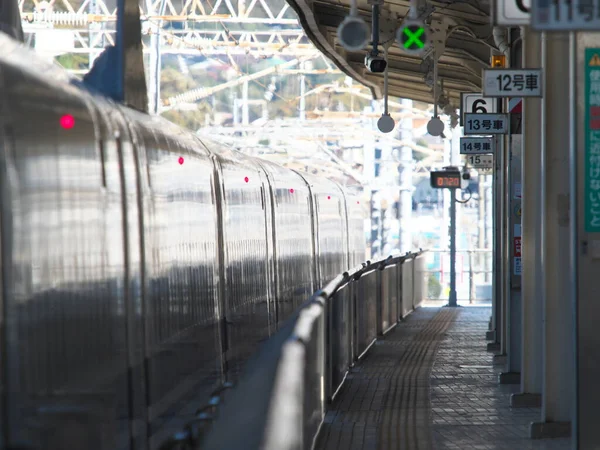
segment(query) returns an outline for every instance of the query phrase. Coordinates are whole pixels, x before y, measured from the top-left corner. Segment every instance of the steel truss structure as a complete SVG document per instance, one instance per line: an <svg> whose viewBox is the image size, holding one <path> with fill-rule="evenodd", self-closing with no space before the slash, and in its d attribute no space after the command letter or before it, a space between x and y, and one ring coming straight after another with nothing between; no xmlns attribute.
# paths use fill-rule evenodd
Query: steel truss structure
<svg viewBox="0 0 600 450"><path fill-rule="evenodd" d="M247 6L244 0L237 1L234 6L230 0L216 0L213 5L210 0L146 0L141 8L142 32L148 36L159 32L162 38L161 49L162 54L196 54L200 51L203 55L244 54L264 58L276 55L299 57L313 55L316 49L308 40L296 16L284 0L277 9L268 0L251 0ZM72 36L72 45L65 45L66 40L58 40L58 46L52 49L57 53L74 53L87 54L101 51L105 46L115 44L116 8L106 0L85 0L79 3L74 0L28 1L20 0L19 5L25 33L31 38L36 35L50 30ZM150 46L144 41L144 52L151 52Z"/></svg>

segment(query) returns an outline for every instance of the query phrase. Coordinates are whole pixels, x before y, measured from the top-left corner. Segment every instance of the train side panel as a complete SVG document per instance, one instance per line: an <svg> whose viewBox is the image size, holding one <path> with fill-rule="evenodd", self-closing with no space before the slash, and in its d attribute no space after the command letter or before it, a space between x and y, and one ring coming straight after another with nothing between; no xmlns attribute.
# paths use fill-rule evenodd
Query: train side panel
<svg viewBox="0 0 600 450"><path fill-rule="evenodd" d="M360 197L346 193L348 217L348 235L349 251L350 267L354 267L367 260L366 252L365 221L367 217L367 211Z"/></svg>
<svg viewBox="0 0 600 450"><path fill-rule="evenodd" d="M244 364L255 351L260 343L269 337L271 322L271 308L269 294L268 251L272 243L268 242L267 229L267 216L265 198L265 178L261 167L253 160L205 139L203 143L215 154L219 169L222 192L222 203L225 271L224 310L227 371L228 378L232 380L239 378Z"/></svg>
<svg viewBox="0 0 600 450"><path fill-rule="evenodd" d="M139 170L143 209L145 261L144 309L148 388L148 415L150 423L151 448L155 448L169 434L182 426L189 405L201 406L220 379L221 357L217 311L218 287L216 209L213 188L214 168L210 157L199 142L178 128L160 119L145 117L135 123L138 145ZM129 116L134 120L138 114L129 111Z"/></svg>
<svg viewBox="0 0 600 450"><path fill-rule="evenodd" d="M275 226L274 227L277 280L276 293L276 310L278 327L296 310L296 308L309 298L316 288L316 284L313 276L314 266L314 250L311 221L310 196L309 190L304 180L296 173L265 161L261 163L272 181L272 194L274 205Z"/></svg>
<svg viewBox="0 0 600 450"><path fill-rule="evenodd" d="M102 139L107 133L102 122L95 118L90 95L83 95L51 70L33 72L37 66L19 46L12 54L10 45L2 40L0 60L0 89L4 96L1 107L10 112L3 123L0 156L0 189L2 193L2 266L4 286L5 339L3 360L8 378L5 388L8 427L7 446L27 445L40 448L78 448L100 449L117 448L128 439L127 400L127 351L124 243L121 183L118 170L105 170L119 165L118 149L114 139Z"/></svg>
<svg viewBox="0 0 600 450"><path fill-rule="evenodd" d="M326 179L303 173L302 176L311 187L315 218L318 277L320 287L325 285L340 273L348 269L348 244L347 227L346 206L343 192L335 182Z"/></svg>

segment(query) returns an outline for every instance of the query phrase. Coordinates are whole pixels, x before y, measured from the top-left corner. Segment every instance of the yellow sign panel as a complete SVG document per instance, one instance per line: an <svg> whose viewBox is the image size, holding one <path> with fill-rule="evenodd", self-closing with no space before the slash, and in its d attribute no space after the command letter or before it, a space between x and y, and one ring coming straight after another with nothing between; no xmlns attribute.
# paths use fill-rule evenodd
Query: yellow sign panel
<svg viewBox="0 0 600 450"><path fill-rule="evenodd" d="M592 67L595 66L600 66L600 56L596 53L595 53L590 60L588 66Z"/></svg>

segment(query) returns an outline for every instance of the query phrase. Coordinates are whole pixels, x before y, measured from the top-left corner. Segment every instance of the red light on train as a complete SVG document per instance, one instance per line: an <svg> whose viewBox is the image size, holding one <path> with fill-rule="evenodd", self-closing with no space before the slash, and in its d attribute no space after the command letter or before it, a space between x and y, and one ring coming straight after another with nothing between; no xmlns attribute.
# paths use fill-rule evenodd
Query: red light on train
<svg viewBox="0 0 600 450"><path fill-rule="evenodd" d="M331 196L328 196L327 199L330 200L331 198Z"/></svg>
<svg viewBox="0 0 600 450"><path fill-rule="evenodd" d="M63 115L60 119L60 124L62 128L66 129L70 129L74 127L75 121L74 117L69 114L65 114L67 115Z"/></svg>
<svg viewBox="0 0 600 450"><path fill-rule="evenodd" d="M181 166L184 162L184 158L183 157L179 157L178 161Z"/></svg>
<svg viewBox="0 0 600 450"><path fill-rule="evenodd" d="M360 201L357 201L357 204L360 204Z"/></svg>
<svg viewBox="0 0 600 450"><path fill-rule="evenodd" d="M249 182L249 178L247 177L245 177L244 180L247 184Z"/></svg>
<svg viewBox="0 0 600 450"><path fill-rule="evenodd" d="M290 188L289 192L293 194L294 193L294 189L292 188Z"/></svg>

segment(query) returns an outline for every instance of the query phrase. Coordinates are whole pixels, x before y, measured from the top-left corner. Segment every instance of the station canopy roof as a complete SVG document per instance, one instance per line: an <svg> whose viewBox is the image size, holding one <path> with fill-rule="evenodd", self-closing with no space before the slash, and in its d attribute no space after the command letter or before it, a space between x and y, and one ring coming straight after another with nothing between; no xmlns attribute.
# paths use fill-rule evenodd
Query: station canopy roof
<svg viewBox="0 0 600 450"><path fill-rule="evenodd" d="M460 92L481 92L481 70L489 67L491 50L496 49L490 17L490 0L472 0L441 2L419 0L417 16L429 24L433 43L428 52L420 56L413 56L403 52L395 41L395 34L404 19L408 17L411 2L404 0L386 0L380 7L380 55L383 56L382 42L393 43L388 47L389 95L433 104L433 48L439 56L438 79L442 89L438 89L438 106L459 107ZM380 99L383 94L383 74L375 74L368 71L364 64L365 55L372 50L370 45L360 51L348 51L338 42L337 27L350 12L350 0L289 0L290 5L295 9L307 34L314 44L344 72L349 76L370 88L375 98ZM360 14L371 28L372 4L366 0L358 0L357 5Z"/></svg>

